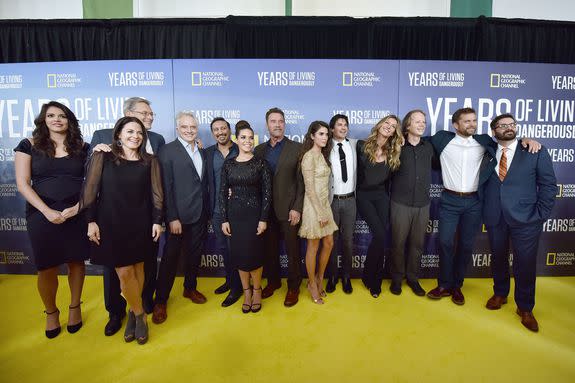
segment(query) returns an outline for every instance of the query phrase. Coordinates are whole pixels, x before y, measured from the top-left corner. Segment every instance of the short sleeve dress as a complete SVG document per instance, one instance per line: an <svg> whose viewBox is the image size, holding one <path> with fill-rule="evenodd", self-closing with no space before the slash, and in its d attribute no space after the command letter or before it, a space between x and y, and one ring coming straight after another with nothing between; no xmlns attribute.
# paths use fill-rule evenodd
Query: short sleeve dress
<svg viewBox="0 0 575 383"><path fill-rule="evenodd" d="M305 190L301 224L299 231L299 236L303 238L312 239L319 239L331 234L339 229L334 221L331 208L329 202L329 179L331 172L330 166L328 166L322 153L310 150L303 155L301 166L305 186ZM319 223L320 219L328 221L327 225L321 228Z"/></svg>
<svg viewBox="0 0 575 383"><path fill-rule="evenodd" d="M36 150L28 139L23 139L14 150L31 156L31 174L32 188L44 202L52 209L60 211L73 206L78 202L84 176L86 159L89 151L89 145L85 142L80 155L52 158ZM43 270L70 262L82 262L89 257L89 243L86 236L87 230L86 221L83 216L79 214L61 224L54 224L48 221L43 214L27 202L26 209L27 229L33 251L35 264L38 270Z"/></svg>
<svg viewBox="0 0 575 383"><path fill-rule="evenodd" d="M230 247L230 258L234 267L243 271L251 271L263 266L264 252L263 235L256 234L259 221L267 222L271 203L272 173L266 161L255 156L244 162L238 162L235 158L226 160L222 168L221 179L221 185L219 193L219 203L224 222L229 222L231 230Z"/></svg>
<svg viewBox="0 0 575 383"><path fill-rule="evenodd" d="M118 159L111 153L95 152L92 157L80 199L80 208L87 210L86 217L89 222L96 222L100 230L100 244L91 243L91 263L104 265L108 267L120 267L135 264L156 256L156 247L152 237L152 224L162 224L163 195L159 163L155 156L147 163L141 160L133 161Z"/></svg>

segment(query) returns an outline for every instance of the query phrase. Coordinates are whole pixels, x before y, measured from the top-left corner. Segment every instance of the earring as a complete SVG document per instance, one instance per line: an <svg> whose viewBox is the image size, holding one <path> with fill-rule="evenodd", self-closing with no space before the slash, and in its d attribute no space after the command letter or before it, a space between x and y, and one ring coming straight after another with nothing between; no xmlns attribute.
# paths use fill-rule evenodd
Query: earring
<svg viewBox="0 0 575 383"><path fill-rule="evenodd" d="M118 138L117 142L117 146L121 147L122 145L121 139L120 141Z"/></svg>

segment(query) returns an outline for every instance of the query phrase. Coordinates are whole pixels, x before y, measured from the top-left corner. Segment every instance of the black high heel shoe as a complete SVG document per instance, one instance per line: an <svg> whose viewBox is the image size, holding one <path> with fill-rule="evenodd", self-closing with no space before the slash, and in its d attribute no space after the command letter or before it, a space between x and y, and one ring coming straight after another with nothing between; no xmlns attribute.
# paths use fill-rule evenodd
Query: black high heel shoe
<svg viewBox="0 0 575 383"><path fill-rule="evenodd" d="M81 329L81 328L83 324L81 319L80 322L77 323L72 325L67 325L67 331L71 334L75 333ZM78 305L74 306L69 306L69 310L78 309L80 309L80 305L84 302L80 302Z"/></svg>
<svg viewBox="0 0 575 383"><path fill-rule="evenodd" d="M262 289L260 285L260 288L253 288L254 291L260 291L260 303L253 303L253 293L252 296L252 300L251 311L252 313L256 313L260 311L262 306L261 301L261 293Z"/></svg>
<svg viewBox="0 0 575 383"><path fill-rule="evenodd" d="M252 305L251 304L243 303L242 306L242 313L246 314L250 312L251 311ZM243 290L245 291L252 290L251 287L249 288ZM253 297L253 292L252 294L252 299Z"/></svg>
<svg viewBox="0 0 575 383"><path fill-rule="evenodd" d="M136 323L135 334L136 339L138 344L141 345L145 344L148 340L149 335L148 332L148 328L146 320L144 317L146 313L142 313L142 314L135 316Z"/></svg>
<svg viewBox="0 0 575 383"><path fill-rule="evenodd" d="M51 339L54 338L60 334L61 330L61 326L57 326L59 327L49 330L45 330L45 334L47 338ZM44 311L44 312L48 317L48 315L59 314L60 311L57 309L54 311L50 312Z"/></svg>

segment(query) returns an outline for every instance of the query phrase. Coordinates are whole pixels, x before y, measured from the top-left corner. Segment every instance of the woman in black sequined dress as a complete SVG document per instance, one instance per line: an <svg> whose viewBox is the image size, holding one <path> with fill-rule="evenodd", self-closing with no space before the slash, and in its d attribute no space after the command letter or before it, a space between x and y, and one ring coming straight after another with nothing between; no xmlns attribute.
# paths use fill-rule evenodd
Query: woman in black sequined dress
<svg viewBox="0 0 575 383"><path fill-rule="evenodd" d="M230 259L233 267L238 269L244 292L244 301L242 308L243 313L258 312L261 308L261 280L264 256L263 238L261 234L266 230L268 215L271 205L271 172L266 162L255 157L252 152L254 145L254 132L247 121L239 121L236 125L236 136L240 154L236 158L226 160L222 168L221 183L219 198L223 218L222 231L230 237ZM252 282L253 290L250 286L250 276Z"/></svg>

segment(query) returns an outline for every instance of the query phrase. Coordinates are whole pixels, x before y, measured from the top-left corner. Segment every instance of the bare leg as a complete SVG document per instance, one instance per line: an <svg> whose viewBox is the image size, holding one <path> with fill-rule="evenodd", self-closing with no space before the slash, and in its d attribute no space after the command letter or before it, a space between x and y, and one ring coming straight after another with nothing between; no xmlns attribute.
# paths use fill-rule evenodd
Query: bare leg
<svg viewBox="0 0 575 383"><path fill-rule="evenodd" d="M333 239L333 235L329 235L322 238L322 248L320 252L319 262L318 279L321 283L323 282L325 270L329 261L330 255L334 244Z"/></svg>
<svg viewBox="0 0 575 383"><path fill-rule="evenodd" d="M81 297L85 275L85 266L83 262L72 262L67 264L68 266L68 280L71 296L70 308L72 307L69 312L68 325L74 325L82 321L81 309L80 305L81 301Z"/></svg>
<svg viewBox="0 0 575 383"><path fill-rule="evenodd" d="M320 304L324 302L319 295L318 285L317 285L315 272L316 268L316 264L317 252L319 245L319 239L307 239L307 247L305 260L306 264L306 268L308 277L308 289L314 302Z"/></svg>
<svg viewBox="0 0 575 383"><path fill-rule="evenodd" d="M60 327L58 309L56 305L56 297L58 286L58 267L54 267L52 268L38 271L37 287L45 308L46 313L54 313L50 315L47 315L46 322L46 330L51 330Z"/></svg>
<svg viewBox="0 0 575 383"><path fill-rule="evenodd" d="M250 286L250 273L246 271L238 270L240 278L242 285L244 296L244 301L242 305L242 311L245 313L249 312L252 304L252 290Z"/></svg>
<svg viewBox="0 0 575 383"><path fill-rule="evenodd" d="M143 313L142 300L141 295L143 284L143 262L138 264L120 267L115 268L118 275L122 292L134 314L139 315ZM142 280L138 280L137 265L140 265L141 276Z"/></svg>
<svg viewBox="0 0 575 383"><path fill-rule="evenodd" d="M261 310L262 294L261 283L263 267L261 267L255 270L251 271L250 272L251 277L253 284L252 309L252 311L258 312L260 308Z"/></svg>

